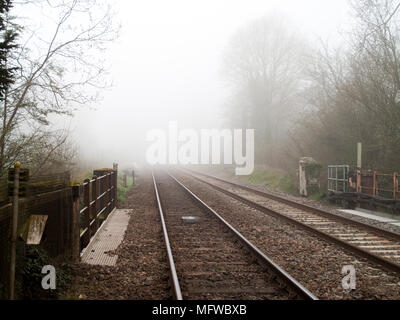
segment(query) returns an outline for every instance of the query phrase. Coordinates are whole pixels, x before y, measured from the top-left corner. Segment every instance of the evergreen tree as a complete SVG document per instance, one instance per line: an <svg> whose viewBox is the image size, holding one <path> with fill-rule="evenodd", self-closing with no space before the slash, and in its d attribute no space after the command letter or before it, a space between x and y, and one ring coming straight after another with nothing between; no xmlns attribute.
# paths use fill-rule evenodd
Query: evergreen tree
<svg viewBox="0 0 400 320"><path fill-rule="evenodd" d="M11 66L9 62L10 52L18 47L16 41L18 34L14 25L10 23L9 12L13 5L11 0L0 0L0 100L4 100L5 94L10 85L14 83L14 78L17 67Z"/></svg>

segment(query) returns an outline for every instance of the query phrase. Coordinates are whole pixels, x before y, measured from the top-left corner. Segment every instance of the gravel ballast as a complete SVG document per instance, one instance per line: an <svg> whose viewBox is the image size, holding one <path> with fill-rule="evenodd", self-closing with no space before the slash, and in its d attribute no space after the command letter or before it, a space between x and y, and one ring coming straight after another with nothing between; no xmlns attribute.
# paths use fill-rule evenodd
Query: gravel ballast
<svg viewBox="0 0 400 320"><path fill-rule="evenodd" d="M221 193L215 191L205 184L186 176L178 175L181 180L195 193L218 212L245 236L313 293L322 299L400 299L400 276L394 273L388 272L376 265L345 251L338 247L307 232L249 207ZM342 267L352 265L356 268L357 286L356 290L350 291L342 289Z"/></svg>
<svg viewBox="0 0 400 320"><path fill-rule="evenodd" d="M129 191L126 202L120 207L133 210L131 216L124 240L117 250L113 253L119 256L115 267L94 266L83 264L73 265L73 281L65 298L71 299L108 300L156 300L171 299L171 294L169 288L168 268L160 221L155 201L151 173L143 172L137 179L138 186Z"/></svg>

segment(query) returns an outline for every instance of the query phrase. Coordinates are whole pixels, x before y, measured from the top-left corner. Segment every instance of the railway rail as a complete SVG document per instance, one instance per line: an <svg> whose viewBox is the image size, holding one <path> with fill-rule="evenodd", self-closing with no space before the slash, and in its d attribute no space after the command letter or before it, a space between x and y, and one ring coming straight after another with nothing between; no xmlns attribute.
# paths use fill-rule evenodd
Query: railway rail
<svg viewBox="0 0 400 320"><path fill-rule="evenodd" d="M227 222L220 215L197 196L175 177L167 173L162 173L161 178L152 172L155 195L160 216L170 271L170 280L174 298L178 300L189 299L257 299L272 300L295 299L316 300L317 298L284 270L263 253Z"/></svg>
<svg viewBox="0 0 400 320"><path fill-rule="evenodd" d="M251 207L264 213L278 218L300 227L318 236L336 244L370 261L380 265L390 271L400 273L400 235L383 229L366 224L325 211L292 201L288 199L264 192L210 175L190 170L182 170L182 172L220 192L221 192Z"/></svg>

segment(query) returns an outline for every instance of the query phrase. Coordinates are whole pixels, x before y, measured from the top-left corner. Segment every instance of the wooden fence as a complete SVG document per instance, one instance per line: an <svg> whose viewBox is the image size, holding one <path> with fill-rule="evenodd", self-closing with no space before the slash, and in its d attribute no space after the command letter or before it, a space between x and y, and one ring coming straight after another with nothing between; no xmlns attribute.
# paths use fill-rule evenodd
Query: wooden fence
<svg viewBox="0 0 400 320"><path fill-rule="evenodd" d="M31 215L46 215L48 218L45 231L43 235L40 247L46 251L50 257L65 256L69 258L72 240L70 231L72 227L71 223L72 219L72 196L70 184L70 174L66 172L32 178L27 187L27 197L18 199L18 229L19 231ZM5 204L6 198L3 197L0 212L0 297L8 298L10 262L11 232L13 207L8 198ZM22 265L25 258L27 247L23 241L19 240L17 244L17 264ZM17 278L21 276L17 273Z"/></svg>
<svg viewBox="0 0 400 320"><path fill-rule="evenodd" d="M79 252L88 246L92 237L96 233L112 211L116 208L117 202L117 193L118 175L117 170L95 170L93 180L87 179L81 186L75 186L74 194L76 195L74 208L77 210L79 202L79 214L74 214L75 217L79 216L80 218ZM77 248L75 247L74 255L76 259L76 252Z"/></svg>
<svg viewBox="0 0 400 320"><path fill-rule="evenodd" d="M114 169L95 170L93 178L75 186L71 186L71 180L69 172L32 178L27 185L27 197L19 199L18 226L18 231L31 215L44 215L48 216L47 222L40 246L51 258L63 257L64 261L78 262L82 251L89 243L100 227L117 205L118 166L114 165ZM12 205L6 195L7 185L0 185L0 195L4 193L0 209L0 299L8 296L8 280L10 260L10 241L11 233ZM23 261L27 247L24 242L19 240L17 250L17 259Z"/></svg>

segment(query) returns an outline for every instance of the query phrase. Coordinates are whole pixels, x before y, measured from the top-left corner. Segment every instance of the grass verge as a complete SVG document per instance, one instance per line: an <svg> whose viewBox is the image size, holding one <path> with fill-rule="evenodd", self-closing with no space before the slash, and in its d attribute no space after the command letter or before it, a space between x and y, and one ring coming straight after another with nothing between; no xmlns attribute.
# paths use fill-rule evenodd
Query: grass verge
<svg viewBox="0 0 400 320"><path fill-rule="evenodd" d="M271 169L256 169L251 176L246 177L247 182L263 185L273 189L276 189L283 192L294 195L299 195L296 185L296 176L293 174L289 174L281 170Z"/></svg>
<svg viewBox="0 0 400 320"><path fill-rule="evenodd" d="M118 190L117 194L118 202L119 204L123 204L126 200L126 196L133 186L133 178L130 176L127 177L127 185L125 188L124 183L123 173L118 176Z"/></svg>
<svg viewBox="0 0 400 320"><path fill-rule="evenodd" d="M296 196L300 196L297 186L296 180L297 178L295 174L290 174L282 170L274 169L256 169L252 175L246 177L246 181L252 183L266 186L272 189L274 189ZM308 196L308 199L326 203L326 194L322 192L318 192L312 194Z"/></svg>

